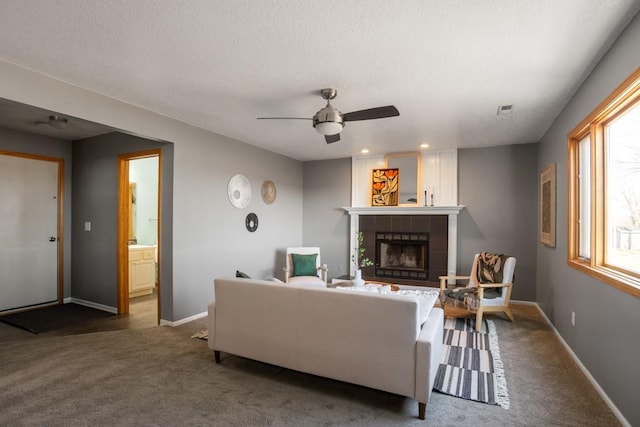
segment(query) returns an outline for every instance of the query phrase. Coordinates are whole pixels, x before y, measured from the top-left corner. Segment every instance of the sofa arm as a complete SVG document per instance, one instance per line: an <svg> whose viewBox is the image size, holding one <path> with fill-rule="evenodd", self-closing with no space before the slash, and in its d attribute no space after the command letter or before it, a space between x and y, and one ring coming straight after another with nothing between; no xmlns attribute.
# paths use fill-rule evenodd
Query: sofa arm
<svg viewBox="0 0 640 427"><path fill-rule="evenodd" d="M443 345L444 313L442 309L433 307L428 318L423 325L418 337L416 344L416 365L415 394L414 398L421 404L427 404L430 398L432 390L441 361Z"/></svg>
<svg viewBox="0 0 640 427"><path fill-rule="evenodd" d="M214 349L215 327L215 301L208 305L208 315L207 319L208 335L208 347L212 350L216 350Z"/></svg>

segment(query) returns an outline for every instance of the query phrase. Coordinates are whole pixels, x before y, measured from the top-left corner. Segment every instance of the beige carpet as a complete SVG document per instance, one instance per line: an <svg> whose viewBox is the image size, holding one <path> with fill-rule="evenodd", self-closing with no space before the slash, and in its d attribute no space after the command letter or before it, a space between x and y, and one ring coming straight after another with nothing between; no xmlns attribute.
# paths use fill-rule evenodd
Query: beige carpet
<svg viewBox="0 0 640 427"><path fill-rule="evenodd" d="M469 401L435 392L427 408L427 420L417 420L417 404L411 399L292 371L222 353L222 363L217 366L205 340L189 338L207 326L203 319L175 328L161 327L61 336L13 338L0 343L0 425L21 426L264 426L534 426L551 425L574 426L616 426L617 420L572 361L533 307L523 306L514 310L517 322L512 324L495 315L502 359L509 381L510 409Z"/></svg>

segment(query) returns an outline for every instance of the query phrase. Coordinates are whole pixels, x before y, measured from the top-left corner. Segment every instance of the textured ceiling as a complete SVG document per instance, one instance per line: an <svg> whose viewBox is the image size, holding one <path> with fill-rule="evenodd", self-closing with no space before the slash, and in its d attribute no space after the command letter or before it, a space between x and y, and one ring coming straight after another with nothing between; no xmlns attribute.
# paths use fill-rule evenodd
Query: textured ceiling
<svg viewBox="0 0 640 427"><path fill-rule="evenodd" d="M56 0L42 1L2 0L0 19L0 59L193 125L301 160L337 158L358 155L363 147L374 153L416 150L421 143L429 143L432 149L487 146L537 142L574 91L640 7L638 0L447 0L280 1L148 0ZM400 117L347 123L340 142L328 146L307 120L255 120L260 116L310 117L325 104L318 94L323 87L336 87L339 93L333 104L343 112L391 104L399 109ZM512 114L497 116L499 105L513 104Z"/></svg>

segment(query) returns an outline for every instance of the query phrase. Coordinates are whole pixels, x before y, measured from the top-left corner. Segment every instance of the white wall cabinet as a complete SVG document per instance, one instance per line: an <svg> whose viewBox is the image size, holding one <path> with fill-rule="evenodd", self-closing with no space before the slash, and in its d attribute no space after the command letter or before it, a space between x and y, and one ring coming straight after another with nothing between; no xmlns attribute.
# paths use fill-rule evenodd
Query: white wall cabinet
<svg viewBox="0 0 640 427"><path fill-rule="evenodd" d="M151 246L131 245L129 248L129 294L130 298L149 294L153 293L156 283L156 246Z"/></svg>

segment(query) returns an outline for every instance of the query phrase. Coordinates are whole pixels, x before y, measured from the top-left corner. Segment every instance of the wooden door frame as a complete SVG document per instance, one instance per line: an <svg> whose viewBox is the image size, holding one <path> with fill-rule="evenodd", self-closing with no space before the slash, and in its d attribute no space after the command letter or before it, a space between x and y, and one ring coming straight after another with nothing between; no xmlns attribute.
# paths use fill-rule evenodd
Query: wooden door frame
<svg viewBox="0 0 640 427"><path fill-rule="evenodd" d="M15 152L0 150L0 155L4 155L24 158L34 160L54 162L58 164L57 215L58 213L57 230L57 296L58 304L62 304L64 300L64 210L64 159L60 158L19 152ZM12 311L5 311L4 314L7 314ZM45 305L51 305L54 303L44 304ZM22 311L25 309L20 309L16 311ZM32 309L32 306L27 309Z"/></svg>
<svg viewBox="0 0 640 427"><path fill-rule="evenodd" d="M129 313L129 287L128 238L128 221L130 212L129 193L129 161L134 160L153 157L158 157L158 200L157 243L158 263L157 278L157 322L160 323L161 313L161 256L161 229L162 217L161 213L162 199L162 150L160 148L143 151L118 155L118 204L117 227L117 262L118 266L117 277L118 284L117 295L118 314L124 314Z"/></svg>

